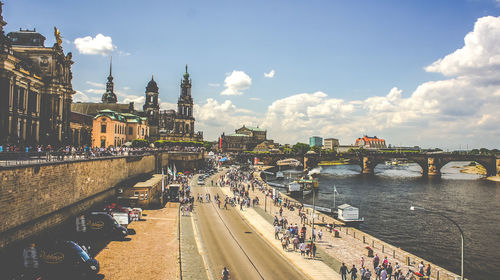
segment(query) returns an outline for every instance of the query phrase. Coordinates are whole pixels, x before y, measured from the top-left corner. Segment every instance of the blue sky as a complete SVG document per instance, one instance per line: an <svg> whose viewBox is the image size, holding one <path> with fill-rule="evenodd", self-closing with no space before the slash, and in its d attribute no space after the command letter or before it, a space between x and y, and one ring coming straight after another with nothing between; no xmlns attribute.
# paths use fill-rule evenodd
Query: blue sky
<svg viewBox="0 0 500 280"><path fill-rule="evenodd" d="M500 108L496 91L497 78L488 79L487 84L471 78L482 74L486 66L480 63L461 72L455 69L468 61L483 61L485 56L496 57L496 48L476 58L473 50L440 67L425 68L465 47L463 38L470 32L475 32L482 45L498 39L494 30L479 26L495 26L500 7L495 0L443 1L111 1L62 1L5 0L3 15L8 24L5 28L7 32L22 28L35 28L47 38L46 47L53 44L53 26L58 26L65 41L64 50L73 52L73 88L78 91L75 100L95 100L101 97L109 66L109 56L113 55L113 75L120 100L140 103L147 83L153 73L158 84L163 108L171 108L177 99L184 65L188 63L193 83L193 95L196 105L197 129L204 130L207 140L214 140L223 131L229 133L243 124L267 127L270 137L282 143L306 142L310 135L339 138L342 144L351 144L364 133L384 138L391 144L456 149L460 146L481 147L496 147L489 139L500 136L500 131L491 124L495 110ZM460 86L463 100L450 107L450 100L459 100L456 83L451 86L450 81L466 83L471 88ZM77 37L91 40L86 44L78 46ZM99 33L109 41L94 40ZM476 127L481 121L485 124L483 130ZM274 77L265 77L272 69ZM430 92L424 90L436 85ZM481 102L464 102L477 99Z"/></svg>

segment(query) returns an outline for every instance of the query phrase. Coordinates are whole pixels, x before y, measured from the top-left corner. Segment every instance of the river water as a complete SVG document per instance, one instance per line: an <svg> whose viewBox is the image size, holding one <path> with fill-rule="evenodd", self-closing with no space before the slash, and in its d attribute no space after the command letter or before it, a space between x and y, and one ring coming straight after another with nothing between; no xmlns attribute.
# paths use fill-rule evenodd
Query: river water
<svg viewBox="0 0 500 280"><path fill-rule="evenodd" d="M417 205L440 212L456 221L462 228L465 234L465 277L469 279L500 279L500 215L500 183L483 180L481 176L460 173L460 168L469 163L459 162L451 162L442 168L442 179L421 177L419 165L411 163L407 166L387 166L380 164L376 167L374 176L361 175L359 165L324 166L320 168L320 173L316 176L319 180L319 193L316 205L333 208L333 185L337 187L336 206L346 203L359 208L360 214L365 220L360 229L378 238L412 253L460 275L460 237L458 229L450 222L438 216L410 210L410 205ZM305 199L305 203L312 204L312 196Z"/></svg>

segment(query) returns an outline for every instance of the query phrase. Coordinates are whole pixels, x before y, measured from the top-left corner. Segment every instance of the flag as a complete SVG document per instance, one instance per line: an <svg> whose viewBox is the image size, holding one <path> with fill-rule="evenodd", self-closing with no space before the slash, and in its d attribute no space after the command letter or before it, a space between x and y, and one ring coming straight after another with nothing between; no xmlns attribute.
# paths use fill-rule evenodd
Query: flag
<svg viewBox="0 0 500 280"><path fill-rule="evenodd" d="M170 167L168 167L167 172L168 175L172 176L173 175L172 171Z"/></svg>
<svg viewBox="0 0 500 280"><path fill-rule="evenodd" d="M174 178L172 179L176 180L177 172L176 167L174 162L173 169L173 174Z"/></svg>
<svg viewBox="0 0 500 280"><path fill-rule="evenodd" d="M336 195L340 195L339 194L337 191L336 186L334 186L334 192Z"/></svg>

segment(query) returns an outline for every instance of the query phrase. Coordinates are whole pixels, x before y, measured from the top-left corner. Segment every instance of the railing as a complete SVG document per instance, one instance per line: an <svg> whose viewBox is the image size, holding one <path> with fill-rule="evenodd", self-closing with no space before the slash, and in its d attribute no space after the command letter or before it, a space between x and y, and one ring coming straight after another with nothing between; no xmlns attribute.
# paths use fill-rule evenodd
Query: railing
<svg viewBox="0 0 500 280"><path fill-rule="evenodd" d="M132 150L112 151L108 150L100 151L89 151L85 152L83 151L69 152L65 151L35 152L0 152L0 167L39 164L55 162L78 161L111 158L137 156L150 155L158 152L181 153L198 153L201 151L190 151L162 149Z"/></svg>

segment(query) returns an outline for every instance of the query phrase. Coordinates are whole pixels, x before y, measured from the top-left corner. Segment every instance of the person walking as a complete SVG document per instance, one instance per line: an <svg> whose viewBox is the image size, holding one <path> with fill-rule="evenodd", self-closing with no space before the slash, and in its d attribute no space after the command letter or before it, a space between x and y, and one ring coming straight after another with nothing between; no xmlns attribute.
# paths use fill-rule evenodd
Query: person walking
<svg viewBox="0 0 500 280"><path fill-rule="evenodd" d="M374 258L373 259L373 264L374 270L378 267L380 259L379 258L377 254L376 254Z"/></svg>
<svg viewBox="0 0 500 280"><path fill-rule="evenodd" d="M342 264L340 268L341 280L347 280L347 276L348 270L347 265L346 267L345 263L342 263Z"/></svg>
<svg viewBox="0 0 500 280"><path fill-rule="evenodd" d="M392 278L393 268L390 262L389 263L387 269L386 267L387 275L388 279L391 280Z"/></svg>
<svg viewBox="0 0 500 280"><path fill-rule="evenodd" d="M351 280L356 280L357 276L357 269L354 264L349 272L351 275Z"/></svg>
<svg viewBox="0 0 500 280"><path fill-rule="evenodd" d="M430 263L429 263L426 268L425 271L425 276L429 277L430 279L431 273L431 267Z"/></svg>
<svg viewBox="0 0 500 280"><path fill-rule="evenodd" d="M370 280L371 276L371 272L368 268L365 273L363 278L361 279L364 280Z"/></svg>

